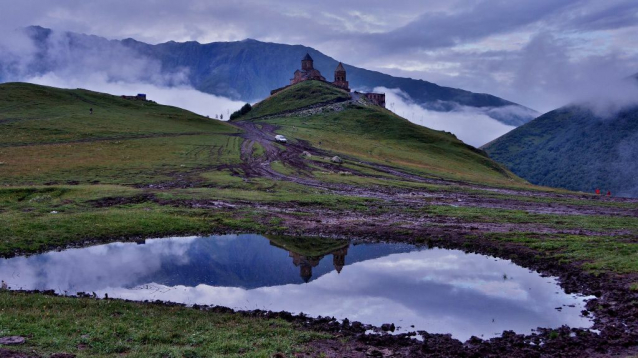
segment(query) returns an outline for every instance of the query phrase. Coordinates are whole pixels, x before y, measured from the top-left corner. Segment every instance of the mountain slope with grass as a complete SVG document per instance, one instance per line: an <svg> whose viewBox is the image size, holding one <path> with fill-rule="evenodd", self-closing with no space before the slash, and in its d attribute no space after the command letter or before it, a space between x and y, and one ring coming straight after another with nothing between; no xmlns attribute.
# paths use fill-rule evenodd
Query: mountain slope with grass
<svg viewBox="0 0 638 358"><path fill-rule="evenodd" d="M332 102L342 102L350 99L350 94L342 89L316 81L304 81L295 86L288 87L272 96L267 100L262 101L255 105L247 117L250 118L259 117L294 111L304 108Z"/></svg>
<svg viewBox="0 0 638 358"><path fill-rule="evenodd" d="M239 140L231 135L239 131L225 122L215 121L178 108L160 105L150 101L137 101L85 90L67 90L22 83L0 84L0 156L3 184L22 183L37 184L75 182L107 182L111 184L130 183L142 184L151 173L155 178L169 175L176 170L186 170L211 163L239 161Z"/></svg>
<svg viewBox="0 0 638 358"><path fill-rule="evenodd" d="M370 200L364 193L351 197L348 188L411 186L441 180L451 180L486 185L529 187L526 183L491 160L482 152L459 141L450 134L421 127L363 100L350 100L347 93L321 82L307 82L292 87L259 103L246 116L268 114L268 119L252 121L243 118L230 122L212 120L178 108L79 89L71 90L20 83L0 84L0 183L0 198L11 209L0 214L0 236L6 238L0 251L31 250L89 238L99 240L107 238L187 233L212 230L216 227L260 229L262 222L246 219L240 211L193 216L178 203L182 200L242 200L246 202L290 201L349 207ZM291 142L285 147L274 143L275 134L286 134ZM307 107L312 102L313 112L299 116L293 110ZM323 113L322 103L339 107ZM324 159L341 156L341 164ZM330 190L332 196L316 191ZM51 217L51 211L65 214ZM43 228L34 233L32 225ZM29 240L18 239L26 234ZM283 110L287 115L277 116Z"/></svg>
<svg viewBox="0 0 638 358"><path fill-rule="evenodd" d="M638 108L634 107L625 109L612 115L601 116L582 106L568 106L548 113L488 144L484 148L492 158L504 164L515 173L535 184L591 192L599 188L605 193L610 190L614 195L638 197L638 144Z"/></svg>
<svg viewBox="0 0 638 358"><path fill-rule="evenodd" d="M148 76L144 75L140 79L150 81L176 74L175 78L185 77L194 88L204 92L249 102L257 101L267 96L271 90L288 84L302 57L308 52L314 60L315 68L319 69L326 78L331 79L339 61L307 46L269 43L249 39L242 41L201 44L193 41L181 43L172 41L153 45L131 39L120 40L109 40L100 37L74 33L55 32L41 27L34 26L26 29L37 50L36 60L28 70L33 75L38 75L70 65L64 61L71 61L75 57L94 57L101 51L108 51L105 56L99 56L93 61L128 61L133 66L139 66L142 59L150 59L149 66L160 71L161 75L149 72ZM376 87L397 88L405 92L417 103L426 108L437 111L449 111L464 106L479 108L487 115L509 125L518 126L534 118L538 113L523 106L489 94L475 93L461 89L440 86L427 81L396 77L346 64L348 80L353 89L369 91ZM0 69L0 81L10 78L11 72ZM120 65L116 63L104 63L106 67ZM114 53L120 55L111 60ZM116 76L115 80L126 79Z"/></svg>
<svg viewBox="0 0 638 358"><path fill-rule="evenodd" d="M387 165L403 169L418 175L455 180L462 180L480 183L504 184L510 182L523 183L520 179L508 172L505 168L491 160L483 152L465 144L449 133L433 130L414 124L384 108L374 105L363 98L355 98L344 102L347 93L328 84L318 81L306 81L291 87L256 104L251 112L239 120L247 121L257 117L256 123L262 123L278 128L277 132L284 134L290 139L303 141L321 150L352 158L353 161L363 161ZM309 104L313 104L313 108L297 113L288 113L295 108L305 108ZM317 107L319 98L326 104L326 108ZM270 116L262 121L258 118L265 115ZM286 114L278 117L276 111Z"/></svg>
<svg viewBox="0 0 638 358"><path fill-rule="evenodd" d="M489 340L473 339L466 345L448 335L423 335L423 341L392 335L383 337L365 335L370 326L321 320L288 314L240 313L218 307L186 307L90 297L53 297L44 293L0 290L0 324L4 334L28 337L23 345L0 348L0 356L10 354L7 349L41 357L64 352L82 357L133 356L233 356L318 355L328 350L342 357L354 352L391 350L401 356L450 355L450 346L455 356L586 356L594 350L608 356L633 353L638 336L636 315L638 252L635 238L638 233L638 200L600 197L534 186L509 172L480 151L463 143L450 134L421 127L367 101L364 97L346 98L327 83L313 82L293 86L256 104L253 109L231 122L216 121L173 107L78 89L69 90L19 83L0 84L0 258L110 242L179 236L249 233L272 237L277 245L311 255L322 255L345 242L380 241L414 244L422 248L445 247L505 258L549 276L557 276L567 291L597 297L587 305L587 314L595 317L597 333L576 329L539 329L531 336L508 334ZM288 136L286 145L274 141L277 133Z"/></svg>

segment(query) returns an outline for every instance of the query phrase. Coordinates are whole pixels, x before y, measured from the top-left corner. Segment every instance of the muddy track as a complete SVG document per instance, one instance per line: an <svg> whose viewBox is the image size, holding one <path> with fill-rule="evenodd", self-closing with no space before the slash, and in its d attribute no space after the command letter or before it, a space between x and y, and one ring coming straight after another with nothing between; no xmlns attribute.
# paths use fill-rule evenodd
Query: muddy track
<svg viewBox="0 0 638 358"><path fill-rule="evenodd" d="M254 122L247 121L232 123L245 131L239 136L244 139L241 146L241 152L240 156L243 163L238 167L245 172L247 177L263 177L275 180L284 180L308 186L329 189L327 186L311 177L311 168L302 157L303 152L306 151L317 153L315 149L308 145L302 142L285 144L285 147L281 146L274 141L276 127L271 125L260 123L261 129ZM274 170L271 165L275 162L280 162L288 169L296 173L294 175L287 175ZM263 148L264 154L258 156L254 155L254 144L258 144Z"/></svg>
<svg viewBox="0 0 638 358"><path fill-rule="evenodd" d="M364 197L399 203L412 207L422 207L430 205L441 205L457 207L468 207L525 211L532 214L571 215L588 215L638 217L638 200L630 199L622 199L592 198L591 196L574 194L559 194L519 190L495 189L458 182L447 181L440 179L426 178L385 165L371 162L364 162L352 157L342 156L344 160L365 165L379 172L410 182L455 186L470 189L526 198L566 199L571 200L605 200L617 202L636 203L635 207L626 208L598 205L594 206L569 204L558 201L528 201L487 196L462 192L432 191L378 186L364 187L342 184L322 182L313 178L309 162L302 157L304 152L321 157L330 157L335 154L314 147L305 141L299 140L280 146L273 141L277 127L264 123L255 123L251 121L240 121L233 124L245 131L240 135L244 140L241 146L241 155L242 163L237 166L247 178L254 177L263 177L275 180L287 181L323 190L338 195ZM313 161L312 165L329 172L338 172L344 169L339 165ZM289 175L273 170L272 165L277 160L293 173ZM254 144L260 144L264 151L264 155L254 156ZM362 176L385 180L384 176L377 176L360 173L354 173ZM353 173L353 169L345 170Z"/></svg>

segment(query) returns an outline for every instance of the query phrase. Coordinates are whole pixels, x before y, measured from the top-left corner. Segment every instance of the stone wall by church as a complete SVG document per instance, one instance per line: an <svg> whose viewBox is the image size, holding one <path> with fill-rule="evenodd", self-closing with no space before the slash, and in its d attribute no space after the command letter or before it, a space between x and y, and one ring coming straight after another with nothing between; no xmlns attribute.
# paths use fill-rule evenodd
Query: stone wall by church
<svg viewBox="0 0 638 358"><path fill-rule="evenodd" d="M363 95L369 100L373 103L377 105L385 108L385 94L375 93L364 93Z"/></svg>

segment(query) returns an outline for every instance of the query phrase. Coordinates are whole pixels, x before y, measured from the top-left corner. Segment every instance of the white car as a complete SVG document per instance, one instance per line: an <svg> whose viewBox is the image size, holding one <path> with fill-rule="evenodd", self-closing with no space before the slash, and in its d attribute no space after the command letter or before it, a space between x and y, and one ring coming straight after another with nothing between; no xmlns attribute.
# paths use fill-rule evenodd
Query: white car
<svg viewBox="0 0 638 358"><path fill-rule="evenodd" d="M282 135L276 135L275 137L275 141L279 143L287 143L287 139Z"/></svg>

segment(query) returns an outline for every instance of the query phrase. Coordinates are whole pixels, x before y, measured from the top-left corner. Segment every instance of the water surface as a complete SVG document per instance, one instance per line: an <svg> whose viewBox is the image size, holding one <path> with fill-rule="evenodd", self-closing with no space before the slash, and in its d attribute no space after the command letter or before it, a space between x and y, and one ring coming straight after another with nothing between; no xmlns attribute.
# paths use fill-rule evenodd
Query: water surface
<svg viewBox="0 0 638 358"><path fill-rule="evenodd" d="M401 327L399 331L425 330L432 333L449 333L462 341L473 335L485 338L500 335L504 329L528 334L536 327L558 327L565 324L574 327L591 327L591 322L579 314L584 308L584 297L565 294L553 278L542 277L509 261L455 250L435 249L421 249L405 244L371 244L351 245L347 242L275 238L270 239L257 235L227 235L219 236L144 240L137 243L118 243L0 260L0 277L13 289L52 289L59 293L94 292L98 295L136 300L163 300L191 304L220 305L238 309L261 309L346 318L376 325L391 323Z"/></svg>

